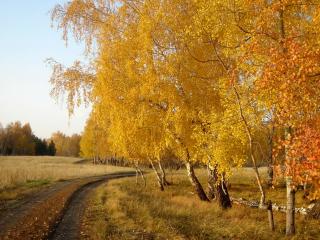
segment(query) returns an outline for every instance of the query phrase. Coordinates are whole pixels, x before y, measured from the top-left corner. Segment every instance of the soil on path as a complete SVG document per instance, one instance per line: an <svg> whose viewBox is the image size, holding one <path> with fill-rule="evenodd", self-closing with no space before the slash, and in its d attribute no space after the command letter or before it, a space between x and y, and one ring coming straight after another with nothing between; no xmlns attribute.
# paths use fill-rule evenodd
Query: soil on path
<svg viewBox="0 0 320 240"><path fill-rule="evenodd" d="M0 240L5 239L27 240L28 239L78 239L79 235L79 226L81 218L86 202L86 198L91 191L100 184L110 179L122 177L134 176L136 172L124 172L109 174L104 176L83 178L58 183L29 197L0 213Z"/></svg>

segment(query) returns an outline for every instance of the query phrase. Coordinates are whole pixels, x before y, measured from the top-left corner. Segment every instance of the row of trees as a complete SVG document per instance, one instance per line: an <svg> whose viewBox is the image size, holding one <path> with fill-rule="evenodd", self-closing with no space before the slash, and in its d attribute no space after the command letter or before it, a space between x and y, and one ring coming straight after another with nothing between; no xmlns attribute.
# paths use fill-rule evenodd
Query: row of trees
<svg viewBox="0 0 320 240"><path fill-rule="evenodd" d="M260 203L263 207L267 198L258 168L259 160L264 159L269 162L270 183L274 182L273 170L278 168L277 175L287 177L287 235L294 234L294 195L299 184L310 183L313 200L320 197L319 180L320 161L319 157L320 49L320 7L320 1L288 0L242 0L230 1L208 0L130 0L112 1L90 0L74 0L62 5L57 5L52 12L52 18L63 31L66 41L70 32L78 40L85 42L87 54L94 59L88 67L77 61L73 66L67 68L53 60L49 60L53 67L52 84L52 95L56 97L67 92L69 112L73 112L74 106L88 102L92 103L93 109L84 132L81 147L84 156L102 157L113 155L123 156L136 166L147 163L152 166L158 179L160 190L166 184L164 171L161 164L164 154L169 150L184 164L191 182L200 199L206 201L215 196L223 208L231 207L226 181L232 173L231 168L242 166L247 160L251 161L261 195ZM213 191L207 196L193 169L195 164L208 165L208 183Z"/></svg>
<svg viewBox="0 0 320 240"><path fill-rule="evenodd" d="M29 123L23 125L19 122L15 122L13 123L9 123L4 129L0 123L0 155L47 155L54 156L56 152L55 144L52 140L48 141L44 139L39 138L33 134L31 127Z"/></svg>

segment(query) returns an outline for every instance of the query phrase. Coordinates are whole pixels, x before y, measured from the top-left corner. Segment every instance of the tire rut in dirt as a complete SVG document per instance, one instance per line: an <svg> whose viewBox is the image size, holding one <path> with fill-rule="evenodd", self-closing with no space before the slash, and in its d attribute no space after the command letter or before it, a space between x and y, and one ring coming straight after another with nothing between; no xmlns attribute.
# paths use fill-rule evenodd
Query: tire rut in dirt
<svg viewBox="0 0 320 240"><path fill-rule="evenodd" d="M107 177L94 182L91 182L85 185L74 193L67 206L61 219L48 238L50 240L64 240L66 239L71 240L80 239L80 230L81 220L84 213L88 197L91 192L97 187L101 184L109 180L117 178L127 177L134 176L134 174L130 173L128 174L110 175Z"/></svg>
<svg viewBox="0 0 320 240"><path fill-rule="evenodd" d="M53 240L66 239L72 240L73 239L79 239L80 232L79 232L81 220L84 210L86 202L86 198L91 191L97 186L104 181L99 181L92 183L88 184L77 191L72 198L69 204L69 206L66 210L61 220L52 234L49 238Z"/></svg>

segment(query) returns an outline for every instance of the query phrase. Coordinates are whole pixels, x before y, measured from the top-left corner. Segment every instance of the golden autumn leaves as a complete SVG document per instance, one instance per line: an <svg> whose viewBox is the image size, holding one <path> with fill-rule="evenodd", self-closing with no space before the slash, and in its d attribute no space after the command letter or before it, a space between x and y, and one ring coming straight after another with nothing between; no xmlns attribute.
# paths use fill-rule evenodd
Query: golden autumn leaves
<svg viewBox="0 0 320 240"><path fill-rule="evenodd" d="M290 150L290 155L277 159L282 166L286 161L288 168L298 176L296 184L306 181L315 186L314 197L318 197L319 152L315 150L319 130L313 126L319 120L320 88L319 1L288 0L284 1L244 0L229 1L207 0L153 0L143 1L127 0L121 1L77 0L55 8L52 15L66 36L71 31L77 39L85 40L88 49L95 43L96 50L92 64L95 74L86 72L79 64L67 70L58 65L52 79L54 96L67 91L70 110L79 101L77 96L89 96L94 108L86 130L96 133L84 133L89 139L84 147L94 149L99 145L104 155L117 153L135 162L145 159L159 160L168 147L183 161L215 165L221 174L228 176L232 166L241 166L249 156L273 164L275 160L268 153L275 149L275 145L267 139L279 138L284 129L289 127L293 130L290 145L283 145ZM296 165L291 159L305 158ZM277 128L277 134L271 135L271 129Z"/></svg>

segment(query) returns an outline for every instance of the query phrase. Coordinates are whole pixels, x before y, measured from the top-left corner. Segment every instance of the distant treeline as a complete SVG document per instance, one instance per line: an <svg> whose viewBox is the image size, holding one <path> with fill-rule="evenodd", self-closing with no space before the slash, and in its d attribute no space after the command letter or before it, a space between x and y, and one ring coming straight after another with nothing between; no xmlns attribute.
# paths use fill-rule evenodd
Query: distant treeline
<svg viewBox="0 0 320 240"><path fill-rule="evenodd" d="M82 136L75 134L69 137L62 133L58 132L52 134L51 138L47 139L42 139L36 136L33 132L31 127L29 123L22 125L18 120L17 122L9 123L5 128L0 124L0 155L48 155L52 156L56 155L63 156L79 156L79 143Z"/></svg>
<svg viewBox="0 0 320 240"><path fill-rule="evenodd" d="M53 141L48 141L44 139L40 139L40 138L33 134L31 127L29 123L23 125L18 121L13 123L9 123L5 128L0 125L0 154L3 155L55 155L56 151L55 145Z"/></svg>

